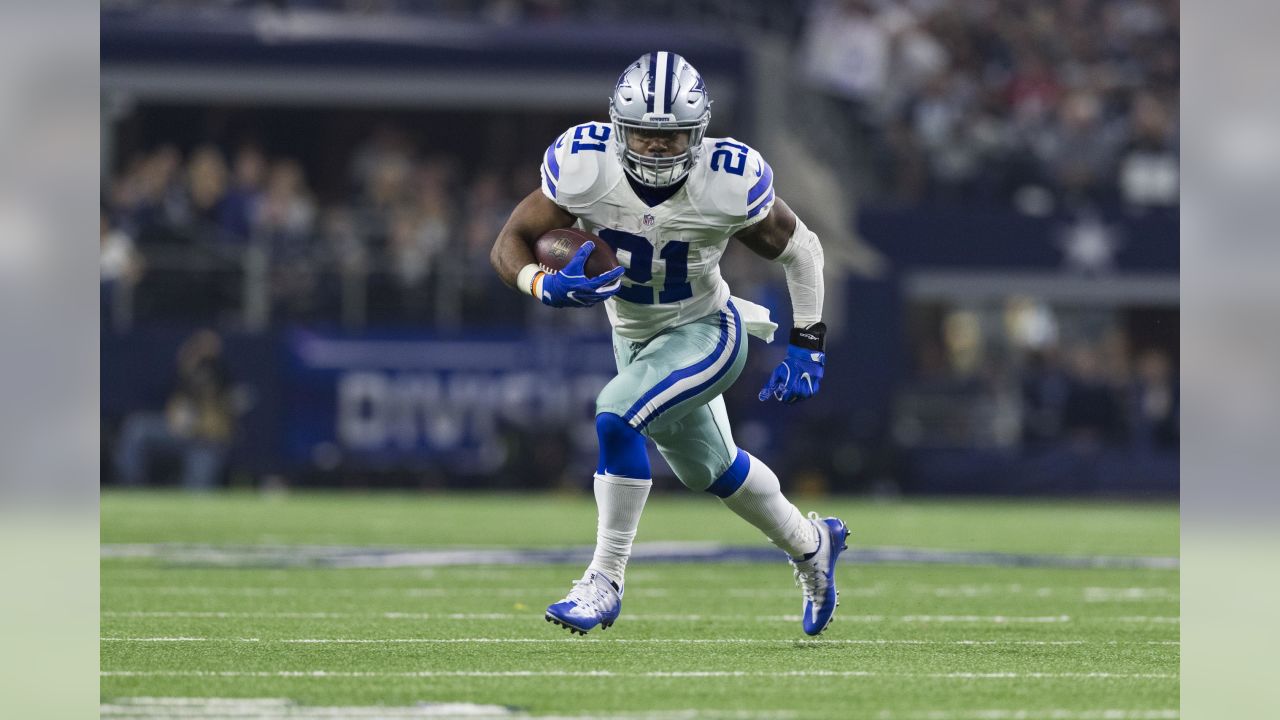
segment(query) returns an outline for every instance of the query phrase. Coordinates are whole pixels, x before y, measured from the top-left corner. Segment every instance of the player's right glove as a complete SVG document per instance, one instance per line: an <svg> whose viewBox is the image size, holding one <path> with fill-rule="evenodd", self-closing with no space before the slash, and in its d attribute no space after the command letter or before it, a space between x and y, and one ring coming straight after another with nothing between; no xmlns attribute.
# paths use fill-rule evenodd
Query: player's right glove
<svg viewBox="0 0 1280 720"><path fill-rule="evenodd" d="M588 257L595 247L594 241L588 241L581 246L573 257L563 269L555 273L545 273L541 278L540 298L544 304L554 307L587 307L592 306L617 293L621 287L621 276L626 270L620 266L592 278L585 277L584 266Z"/></svg>

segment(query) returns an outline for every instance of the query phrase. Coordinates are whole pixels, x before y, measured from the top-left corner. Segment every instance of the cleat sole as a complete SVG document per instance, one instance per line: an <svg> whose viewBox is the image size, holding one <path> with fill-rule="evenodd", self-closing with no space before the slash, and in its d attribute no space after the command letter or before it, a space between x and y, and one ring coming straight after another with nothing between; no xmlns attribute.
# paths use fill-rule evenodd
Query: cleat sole
<svg viewBox="0 0 1280 720"><path fill-rule="evenodd" d="M560 620L548 614L544 616L544 619L556 626L567 630L572 634L576 634L584 636L586 635L588 631L579 629Z"/></svg>

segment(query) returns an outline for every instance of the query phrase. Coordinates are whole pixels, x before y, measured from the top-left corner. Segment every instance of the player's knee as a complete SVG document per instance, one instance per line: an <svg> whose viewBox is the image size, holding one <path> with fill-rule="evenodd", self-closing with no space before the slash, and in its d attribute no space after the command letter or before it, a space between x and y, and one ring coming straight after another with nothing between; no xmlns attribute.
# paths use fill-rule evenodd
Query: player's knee
<svg viewBox="0 0 1280 720"><path fill-rule="evenodd" d="M605 386L596 397L595 412L597 418L603 414L611 414L619 417L625 414L627 409L634 403L635 399L632 390L623 383L620 375Z"/></svg>
<svg viewBox="0 0 1280 720"><path fill-rule="evenodd" d="M707 492L723 499L728 498L737 493L747 480L754 463L752 458L743 450L737 449L734 459L710 484L706 489Z"/></svg>
<svg viewBox="0 0 1280 720"><path fill-rule="evenodd" d="M603 412L596 416L596 426L599 445L599 457L597 473L634 478L647 478L651 477L644 436L615 413Z"/></svg>

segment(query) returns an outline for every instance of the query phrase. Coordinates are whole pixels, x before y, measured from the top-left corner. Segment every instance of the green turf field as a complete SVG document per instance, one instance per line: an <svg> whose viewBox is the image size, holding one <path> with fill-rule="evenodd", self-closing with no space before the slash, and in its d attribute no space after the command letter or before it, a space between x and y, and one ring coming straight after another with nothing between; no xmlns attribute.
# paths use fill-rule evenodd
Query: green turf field
<svg viewBox="0 0 1280 720"><path fill-rule="evenodd" d="M949 560L945 564L840 562L841 608L822 638L808 640L799 629L800 595L784 562L632 562L622 616L612 629L580 638L543 622L542 612L582 572L581 564L425 565L402 553L391 567L366 566L392 550L566 548L592 542L595 512L589 498L542 495L437 495L295 494L282 496L107 492L102 498L102 717L560 717L763 718L1161 718L1178 718L1178 570L1165 566L1053 567L1054 556L1176 557L1178 550L1178 508L1170 504L933 501L881 503L857 499L800 501L801 509L841 515L851 527L850 550L885 547L1017 553L1025 567ZM656 494L647 509L637 542L711 543L767 548L767 542L710 497Z"/></svg>

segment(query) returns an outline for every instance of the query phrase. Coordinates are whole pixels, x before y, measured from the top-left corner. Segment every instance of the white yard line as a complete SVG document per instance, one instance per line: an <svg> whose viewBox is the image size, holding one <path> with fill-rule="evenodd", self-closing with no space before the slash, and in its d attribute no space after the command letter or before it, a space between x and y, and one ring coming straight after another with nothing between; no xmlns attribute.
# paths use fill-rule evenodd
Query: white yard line
<svg viewBox="0 0 1280 720"><path fill-rule="evenodd" d="M466 587L460 588L373 586L350 588L337 588L330 586L242 586L234 587L178 585L117 584L107 581L103 586L104 592L145 593L160 595L222 595L252 597L281 596L316 593L349 597L359 596L456 597L513 597L542 596L554 591L544 587ZM1178 602L1180 595L1177 589L1161 587L1090 587L1082 588L966 586L914 587L900 594L930 595L941 598L965 598L1007 595L1080 599L1090 603L1113 602ZM796 593L795 588L721 588L713 589L648 587L637 587L628 591L631 596L659 598L684 596L752 598L790 597ZM879 597L899 594L884 586L849 587L841 592L852 597Z"/></svg>
<svg viewBox="0 0 1280 720"><path fill-rule="evenodd" d="M501 705L483 705L468 703L433 703L414 706L348 706L344 707L302 706L283 698L246 699L230 698L163 698L139 697L117 699L114 703L100 705L100 716L106 718L239 718L261 720L277 718L464 718L506 718L524 715Z"/></svg>
<svg viewBox="0 0 1280 720"><path fill-rule="evenodd" d="M1107 710L925 710L905 712L882 711L872 716L874 720L1178 720L1180 715L1178 710L1120 710L1120 708L1107 708Z"/></svg>
<svg viewBox="0 0 1280 720"><path fill-rule="evenodd" d="M1160 587L1087 587L1082 591L1085 602L1093 603L1104 602L1178 602L1180 598L1179 590Z"/></svg>
<svg viewBox="0 0 1280 720"><path fill-rule="evenodd" d="M422 703L412 706L352 706L336 707L299 705L289 699L191 698L167 698L137 697L116 699L112 703L100 705L100 716L106 718L199 718L225 720L229 718L253 718L257 720L274 720L278 718L439 718L527 718L533 720L589 720L600 717L592 715L545 715L531 716L522 711L503 706L466 703ZM794 720L802 715L795 710L768 711L714 710L700 708L642 712L610 713L608 717L619 720Z"/></svg>
<svg viewBox="0 0 1280 720"><path fill-rule="evenodd" d="M168 677L235 678L475 678L569 677L574 678L764 678L823 677L897 678L991 680L1012 679L1113 679L1176 680L1180 676L1175 673L1125 673L1093 672L1081 673L1007 672L901 673L870 671L793 671L775 672L753 671L657 671L643 672L524 670L508 671L419 671L397 672L347 671L176 671L108 670L99 672L102 677Z"/></svg>
<svg viewBox="0 0 1280 720"><path fill-rule="evenodd" d="M542 617L537 613L425 613L403 612L363 613L329 612L276 612L268 611L246 612L202 611L102 611L101 616L120 618L295 619L360 619L430 620L527 621ZM851 615L839 614L838 619L842 622L873 623L898 623L1049 624L1080 622L1113 622L1131 624L1178 624L1181 618L1175 616L1100 616L1074 617L1067 615L1031 616L981 615ZM729 621L800 622L800 615L684 614L638 613L625 615L627 621L685 622Z"/></svg>
<svg viewBox="0 0 1280 720"><path fill-rule="evenodd" d="M100 716L106 718L255 718L259 720L274 720L278 718L420 718L424 717L509 718L531 718L526 713L501 706L464 703L426 703L413 706L306 706L281 698L170 698L136 697L115 699L112 703L100 705ZM1180 716L1178 709L1099 709L1081 710L1059 709L980 709L976 710L933 710L899 711L885 710L866 716L876 720L1177 720ZM699 718L719 720L791 720L802 715L792 710L768 711L678 709L664 711L611 713L610 717L620 720L694 720ZM592 715L560 715L556 716L537 716L537 720L591 720Z"/></svg>
<svg viewBox="0 0 1280 720"><path fill-rule="evenodd" d="M745 638L566 638L369 638L281 638L180 636L138 637L104 636L99 639L103 642L170 643L193 642L271 643L290 644L473 644L572 643L671 644L710 645L763 644L862 645L903 645L1016 646L1145 645L1180 645L1180 641L1118 640L1091 641L1087 640L934 640L908 639L825 639L821 640Z"/></svg>

